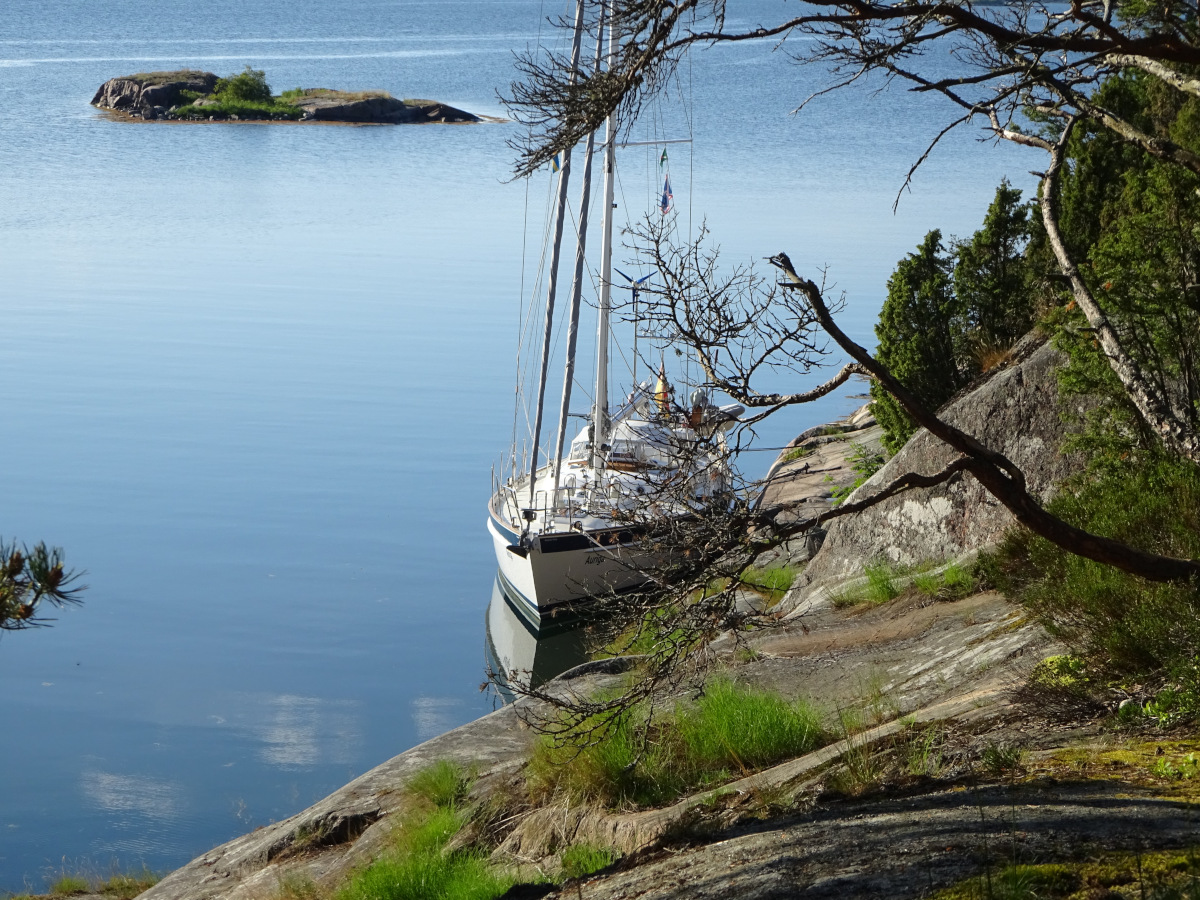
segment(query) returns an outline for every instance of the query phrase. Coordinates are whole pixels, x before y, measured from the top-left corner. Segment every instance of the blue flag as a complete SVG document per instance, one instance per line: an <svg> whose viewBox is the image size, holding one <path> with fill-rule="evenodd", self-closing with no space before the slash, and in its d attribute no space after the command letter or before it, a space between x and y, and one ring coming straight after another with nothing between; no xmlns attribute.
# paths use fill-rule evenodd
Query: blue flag
<svg viewBox="0 0 1200 900"><path fill-rule="evenodd" d="M555 154L551 161L551 168L553 173L556 173L560 171L561 167L559 154Z"/></svg>
<svg viewBox="0 0 1200 900"><path fill-rule="evenodd" d="M665 215L670 211L673 205L673 193L671 188L668 174L665 178L660 203L661 214Z"/></svg>

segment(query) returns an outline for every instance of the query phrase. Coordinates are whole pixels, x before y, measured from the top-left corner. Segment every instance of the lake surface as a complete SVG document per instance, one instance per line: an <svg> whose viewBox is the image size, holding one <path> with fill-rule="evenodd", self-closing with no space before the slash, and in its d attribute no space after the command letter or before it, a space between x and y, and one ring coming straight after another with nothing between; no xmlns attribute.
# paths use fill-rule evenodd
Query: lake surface
<svg viewBox="0 0 1200 900"><path fill-rule="evenodd" d="M526 183L510 182L512 125L356 127L137 124L109 121L86 103L108 77L184 66L226 73L261 67L276 90L297 86L379 88L501 116L497 95L512 79L512 53L536 41L545 16L564 10L534 0L146 3L129 0L8 0L0 49L0 392L4 408L0 536L60 545L89 586L84 607L64 611L52 627L0 639L0 752L8 771L0 801L0 892L40 889L55 870L145 865L165 871L230 838L299 810L386 758L493 708L484 681L484 615L496 570L484 522L492 465L509 446L526 227ZM964 237L976 228L1002 174L1026 187L1037 155L978 145L972 132L945 141L893 215L892 200L943 112L928 100L863 88L787 115L819 77L760 42L699 53L687 68L695 151L672 150L676 203L707 222L731 260L786 252L808 274L823 266L848 300L842 319L866 343L894 263L933 226ZM769 448L862 402L838 396L759 431ZM774 18L779 0L742 0L734 11L747 25ZM620 201L632 213L655 188L629 186ZM530 196L543 197L549 174L529 184ZM744 464L763 471L771 452Z"/></svg>

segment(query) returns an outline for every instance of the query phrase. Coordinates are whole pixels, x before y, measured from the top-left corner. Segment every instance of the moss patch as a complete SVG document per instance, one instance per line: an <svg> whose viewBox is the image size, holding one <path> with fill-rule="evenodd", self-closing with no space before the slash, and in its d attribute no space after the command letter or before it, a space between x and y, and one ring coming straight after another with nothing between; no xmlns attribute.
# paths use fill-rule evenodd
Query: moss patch
<svg viewBox="0 0 1200 900"><path fill-rule="evenodd" d="M1159 900L1200 896L1200 860L1194 851L1142 854L1109 854L1087 862L1070 863L1014 864L987 871L933 895L933 900L1019 900L1038 898L1053 898L1057 900L1094 900L1098 898L1140 898Z"/></svg>

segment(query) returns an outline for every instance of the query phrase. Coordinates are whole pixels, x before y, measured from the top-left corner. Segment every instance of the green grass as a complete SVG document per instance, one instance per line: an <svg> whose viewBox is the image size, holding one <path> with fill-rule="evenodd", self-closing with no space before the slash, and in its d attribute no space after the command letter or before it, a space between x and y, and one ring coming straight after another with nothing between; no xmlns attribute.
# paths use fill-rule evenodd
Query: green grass
<svg viewBox="0 0 1200 900"><path fill-rule="evenodd" d="M352 102L374 98L391 99L391 93L384 91L364 91L352 92L321 88L295 88L281 92L278 99L286 103L292 103L308 97L333 99L342 102Z"/></svg>
<svg viewBox="0 0 1200 900"><path fill-rule="evenodd" d="M880 605L900 596L906 590L901 581L908 579L914 591L931 599L949 601L961 599L978 590L978 581L974 573L955 563L948 564L941 572L930 571L938 566L931 561L908 566L899 566L879 561L865 567L866 582L846 589L833 598L834 607L843 608L865 604Z"/></svg>
<svg viewBox="0 0 1200 900"><path fill-rule="evenodd" d="M95 887L97 891L114 900L130 900L156 884L162 878L157 874L144 866L135 872L117 873L102 881Z"/></svg>
<svg viewBox="0 0 1200 900"><path fill-rule="evenodd" d="M796 460L805 458L813 454L814 451L812 447L798 446L787 450L782 457L782 462L790 462Z"/></svg>
<svg viewBox="0 0 1200 900"><path fill-rule="evenodd" d="M885 563L876 563L867 566L864 571L866 582L844 591L833 599L834 607L842 608L864 604L881 605L900 595L900 589L896 584L896 579L903 574L901 569Z"/></svg>
<svg viewBox="0 0 1200 900"><path fill-rule="evenodd" d="M447 760L440 760L416 773L408 782L407 789L409 793L421 797L434 806L449 809L457 808L466 797L474 780L472 776L461 767Z"/></svg>
<svg viewBox="0 0 1200 900"><path fill-rule="evenodd" d="M710 684L694 709L680 711L676 717L676 726L686 749L686 764L703 779L704 775L727 769L734 769L742 774L812 750L826 738L821 716L815 707L801 701L789 702L777 694L747 687L727 679L719 679Z"/></svg>
<svg viewBox="0 0 1200 900"><path fill-rule="evenodd" d="M974 592L976 585L974 576L958 564L952 563L940 572L920 572L913 575L912 584L922 594L932 599L943 600L956 600L968 596Z"/></svg>
<svg viewBox="0 0 1200 900"><path fill-rule="evenodd" d="M347 883L334 894L334 900L427 900L432 897L453 900L494 900L513 886L514 878L506 872L490 866L484 852L472 850L446 851L446 845L464 824L464 814L458 807L465 794L464 785L469 785L469 775L451 763L440 762L414 775L407 787L408 792L426 803L425 807L408 816L394 835L392 847L368 866L354 874Z"/></svg>
<svg viewBox="0 0 1200 900"><path fill-rule="evenodd" d="M903 751L902 756L905 771L912 777L938 777L944 768L947 737L944 727L935 724L922 729L910 729L902 746Z"/></svg>
<svg viewBox="0 0 1200 900"><path fill-rule="evenodd" d="M298 119L303 115L303 111L292 104L276 101L267 102L263 101L227 100L218 98L217 103L201 106L190 104L180 107L173 112L174 117L185 119L189 118L206 119L213 117L223 118L236 115L241 119Z"/></svg>
<svg viewBox="0 0 1200 900"><path fill-rule="evenodd" d="M1003 743L998 744L990 742L982 750L980 760L985 770L993 776L999 776L1016 772L1022 767L1025 753L1019 745Z"/></svg>
<svg viewBox="0 0 1200 900"><path fill-rule="evenodd" d="M1200 897L1200 860L1194 850L1136 854L1099 851L1082 862L1012 863L995 868L988 864L983 872L932 895L932 900L1064 900L1068 898L1113 897L1139 898L1143 900L1182 900Z"/></svg>
<svg viewBox="0 0 1200 900"><path fill-rule="evenodd" d="M91 885L88 879L78 874L63 873L49 885L49 893L56 896L65 896L90 892Z"/></svg>
<svg viewBox="0 0 1200 900"><path fill-rule="evenodd" d="M561 864L564 876L571 879L583 878L609 866L618 859L616 853L610 849L590 844L577 844L564 849L561 855Z"/></svg>
<svg viewBox="0 0 1200 900"><path fill-rule="evenodd" d="M866 597L869 602L876 604L880 604L890 601L900 594L900 590L895 583L895 574L892 568L884 564L868 565L864 571L867 578L866 591Z"/></svg>
<svg viewBox="0 0 1200 900"><path fill-rule="evenodd" d="M418 822L411 822L401 829L395 848L352 877L349 883L335 893L336 900L427 900L431 898L454 898L458 900L491 900L507 891L514 879L489 867L484 854L464 851L445 853L444 847L462 825L461 817L452 810L436 809Z"/></svg>
<svg viewBox="0 0 1200 900"><path fill-rule="evenodd" d="M534 796L562 796L574 802L594 801L613 807L659 805L698 788L717 784L807 752L828 741L819 711L803 701L789 702L776 694L747 687L723 678L709 684L697 702L648 718L644 708L610 714L589 722L590 738L581 745L543 739L536 747L527 773Z"/></svg>
<svg viewBox="0 0 1200 900"><path fill-rule="evenodd" d="M112 900L130 900L159 882L160 876L143 866L139 869L128 872L115 871L106 877L77 871L69 872L64 869L48 884L47 894L54 897L65 897L87 893L101 894ZM15 896L7 900L18 900Z"/></svg>
<svg viewBox="0 0 1200 900"><path fill-rule="evenodd" d="M741 583L760 594L772 604L777 603L787 592L791 588L796 576L796 569L789 565L779 565L765 568L748 568L741 573L740 578Z"/></svg>

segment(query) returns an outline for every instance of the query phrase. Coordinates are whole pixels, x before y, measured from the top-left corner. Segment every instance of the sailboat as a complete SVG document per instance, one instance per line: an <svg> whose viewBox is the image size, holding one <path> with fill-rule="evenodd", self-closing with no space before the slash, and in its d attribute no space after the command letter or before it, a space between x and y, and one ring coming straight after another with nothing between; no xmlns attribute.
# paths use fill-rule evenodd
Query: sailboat
<svg viewBox="0 0 1200 900"><path fill-rule="evenodd" d="M583 426L564 449L575 370L579 316L585 274L588 215L596 134L590 134L585 143L573 282L570 297L563 390L554 449L543 458L540 445L550 350L553 339L557 280L566 212L572 153L568 150L559 166L536 403L533 408L532 449L527 468L514 465L505 479L495 479L487 522L499 566L498 583L508 603L533 624L568 607L577 613L580 601L644 587L648 579L646 570L657 561L640 539L655 518L692 516L714 503L729 503L731 480L723 434L744 410L740 405L714 406L703 388L692 391L686 408L678 404L662 363L655 383L638 384L615 410L610 409L609 392L614 185L618 128L614 116L608 117L601 152L604 175L597 306L596 367L592 407ZM603 39L607 37L609 66L614 56L612 23L600 22L593 66L600 69ZM570 69L577 72L583 28L583 2L576 12ZM664 215L671 199L668 185L662 197Z"/></svg>

